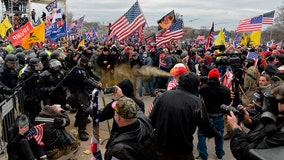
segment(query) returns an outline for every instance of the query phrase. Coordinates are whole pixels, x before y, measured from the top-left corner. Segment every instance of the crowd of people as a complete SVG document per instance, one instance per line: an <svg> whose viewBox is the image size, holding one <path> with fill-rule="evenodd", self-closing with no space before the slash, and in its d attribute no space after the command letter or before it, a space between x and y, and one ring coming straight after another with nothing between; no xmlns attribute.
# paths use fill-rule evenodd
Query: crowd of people
<svg viewBox="0 0 284 160"><path fill-rule="evenodd" d="M135 43L120 44L111 42L102 44L90 40L83 45L78 46L80 39L72 41L63 40L57 43L36 43L31 50L24 50L20 47L14 47L8 43L2 43L0 51L0 98L1 102L13 94L16 89L21 88L24 92L24 102L21 108L22 115L17 118L12 126L2 123L2 137L8 144L8 154L28 159L36 159L57 158L64 154L66 150L75 149L78 145L78 139L85 141L89 140L89 135L86 131L86 126L91 115L90 98L91 92L96 88L102 91L107 87L116 87L113 94L115 98L99 111L99 122L114 119L111 134L106 147L105 159L110 160L114 158L121 159L178 160L208 159L206 143L206 137L215 139L216 158L222 159L226 154L223 148L224 140L231 139L231 151L236 159L251 159L249 149L278 147L284 144L282 133L283 110L284 50L281 46L269 46L266 50L260 47L248 46L241 46L231 47L229 42L223 55L217 50L204 50L202 45L183 42L179 44L172 42L162 47L158 48L154 42L145 44ZM42 140L44 147L30 138L33 133L34 128L44 123L44 130ZM77 134L70 133L64 129L71 123L67 111L76 113L74 126L78 127ZM198 157L193 157L193 135L198 127L198 138L197 149L199 153ZM157 74L138 72L143 66L162 71ZM155 98L152 104L145 106L142 96L151 96ZM245 134L240 123L244 124L251 130ZM227 73L234 75L229 83ZM257 54L256 58L250 58L249 54ZM11 121L4 117L3 121ZM147 107L149 116L145 113ZM228 135L223 136L226 130ZM10 113L13 117L15 112ZM225 104L226 109L222 108Z"/></svg>

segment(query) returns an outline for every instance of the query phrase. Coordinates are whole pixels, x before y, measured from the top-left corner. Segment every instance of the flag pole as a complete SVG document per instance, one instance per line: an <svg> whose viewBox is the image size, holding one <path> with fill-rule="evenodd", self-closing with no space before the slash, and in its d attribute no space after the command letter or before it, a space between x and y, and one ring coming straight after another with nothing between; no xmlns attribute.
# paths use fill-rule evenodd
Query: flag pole
<svg viewBox="0 0 284 160"><path fill-rule="evenodd" d="M138 5L140 10L145 20L146 20L144 13L143 12L138 1L138 0L135 1L139 4ZM151 31L149 26L147 22L147 20L146 22L147 28L150 34L151 34Z"/></svg>

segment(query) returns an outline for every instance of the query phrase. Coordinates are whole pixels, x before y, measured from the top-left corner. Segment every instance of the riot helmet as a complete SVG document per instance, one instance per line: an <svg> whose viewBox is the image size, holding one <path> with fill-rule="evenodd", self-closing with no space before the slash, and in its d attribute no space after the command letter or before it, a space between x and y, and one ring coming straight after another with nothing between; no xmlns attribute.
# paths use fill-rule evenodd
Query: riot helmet
<svg viewBox="0 0 284 160"><path fill-rule="evenodd" d="M24 64L25 62L25 57L26 59L25 54L24 52L18 52L16 55L16 56L18 59L20 64Z"/></svg>
<svg viewBox="0 0 284 160"><path fill-rule="evenodd" d="M43 60L47 60L48 59L48 55L45 51L41 51L39 54L39 57L41 61Z"/></svg>
<svg viewBox="0 0 284 160"><path fill-rule="evenodd" d="M49 62L49 68L53 71L59 71L62 67L62 65L60 61L56 59L51 59Z"/></svg>
<svg viewBox="0 0 284 160"><path fill-rule="evenodd" d="M16 48L15 51L16 53L23 52L23 49L21 48Z"/></svg>
<svg viewBox="0 0 284 160"><path fill-rule="evenodd" d="M5 62L8 63L6 62L11 63L16 63L17 62L17 58L16 55L12 54L8 54L5 58Z"/></svg>
<svg viewBox="0 0 284 160"><path fill-rule="evenodd" d="M37 71L41 71L43 68L43 66L39 58L31 58L29 61L29 66L31 66L31 68Z"/></svg>
<svg viewBox="0 0 284 160"><path fill-rule="evenodd" d="M58 59L60 55L60 51L58 50L54 50L50 56L51 59Z"/></svg>
<svg viewBox="0 0 284 160"><path fill-rule="evenodd" d="M12 54L8 54L7 56L6 54L5 61L5 62L8 68L16 68L17 58L16 56Z"/></svg>

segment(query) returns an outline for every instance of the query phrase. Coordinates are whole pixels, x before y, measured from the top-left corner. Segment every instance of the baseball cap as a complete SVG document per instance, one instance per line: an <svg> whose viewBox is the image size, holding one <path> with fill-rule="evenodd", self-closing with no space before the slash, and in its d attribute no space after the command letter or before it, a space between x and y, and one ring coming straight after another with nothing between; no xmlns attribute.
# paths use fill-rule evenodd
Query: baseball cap
<svg viewBox="0 0 284 160"><path fill-rule="evenodd" d="M183 63L179 63L175 64L175 66L170 70L170 74L174 75L175 76L182 75L184 73L189 71L185 66Z"/></svg>
<svg viewBox="0 0 284 160"><path fill-rule="evenodd" d="M136 118L137 110L137 106L135 102L130 98L123 96L125 97L122 97L112 104L112 108L114 109L117 114L126 119L131 119Z"/></svg>

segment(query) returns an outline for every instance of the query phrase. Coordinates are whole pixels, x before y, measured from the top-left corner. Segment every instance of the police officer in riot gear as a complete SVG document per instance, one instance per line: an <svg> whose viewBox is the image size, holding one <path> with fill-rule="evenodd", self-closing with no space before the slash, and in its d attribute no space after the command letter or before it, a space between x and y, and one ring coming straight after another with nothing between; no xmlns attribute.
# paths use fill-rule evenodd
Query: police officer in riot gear
<svg viewBox="0 0 284 160"><path fill-rule="evenodd" d="M4 100L6 96L13 94L13 90L17 85L18 78L16 68L17 62L17 58L16 56L12 54L8 54L5 58L5 62L4 66L0 68L0 102ZM14 116L14 112L12 111L6 115L2 114L3 118L2 125L2 132L3 138L7 143L7 130L8 130L10 126L9 124L12 124L14 119L10 117L12 117Z"/></svg>
<svg viewBox="0 0 284 160"><path fill-rule="evenodd" d="M74 108L74 107L77 108L77 113L75 117L76 118L75 122L75 126L78 126L79 138L83 141L87 141L89 137L85 130L86 130L86 126L88 117L90 113L90 99L88 91L90 87L94 89L95 88L99 88L103 85L101 83L97 81L90 77L89 73L87 71L88 59L85 57L80 58L78 65L77 65L72 71L68 76L69 88L71 95L72 96L68 97L68 101L69 105Z"/></svg>
<svg viewBox="0 0 284 160"><path fill-rule="evenodd" d="M24 68L26 64L26 60L25 53L23 52L20 52L16 53L16 56L18 60L18 64L16 68L17 72L18 72L23 68Z"/></svg>
<svg viewBox="0 0 284 160"><path fill-rule="evenodd" d="M39 58L31 58L27 67L23 72L19 78L19 82L23 85L23 89L25 94L24 101L24 112L29 118L32 124L33 124L34 120L36 116L41 110L41 98L39 84L39 73L40 75L42 68L43 70L43 66Z"/></svg>
<svg viewBox="0 0 284 160"><path fill-rule="evenodd" d="M43 72L39 74L39 79L40 87L43 97L43 102L44 106L47 105L60 104L63 109L68 109L64 106L66 106L66 92L67 88L62 85L64 81L63 80L67 72L63 70L61 62L56 59L52 59L48 61L49 69L44 71Z"/></svg>
<svg viewBox="0 0 284 160"><path fill-rule="evenodd" d="M1 94L7 94L9 95L13 93L12 89L15 87L16 87L18 79L17 75L18 75L16 70L17 62L17 58L16 56L12 54L8 54L5 58L5 63L3 67L1 68L0 69L0 86Z"/></svg>
<svg viewBox="0 0 284 160"><path fill-rule="evenodd" d="M42 49L39 53L39 58L41 61L43 65L44 69L42 70L48 70L49 68L49 56L46 51L42 51Z"/></svg>

